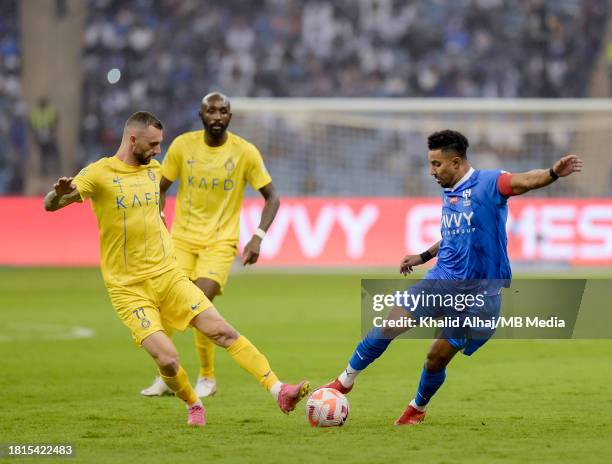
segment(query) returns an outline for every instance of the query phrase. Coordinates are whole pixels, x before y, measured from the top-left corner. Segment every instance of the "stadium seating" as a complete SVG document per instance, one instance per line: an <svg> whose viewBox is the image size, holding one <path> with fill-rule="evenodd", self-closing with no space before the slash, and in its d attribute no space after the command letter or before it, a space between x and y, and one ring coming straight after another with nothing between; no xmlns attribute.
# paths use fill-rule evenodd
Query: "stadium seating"
<svg viewBox="0 0 612 464"><path fill-rule="evenodd" d="M321 97L584 97L605 24L607 3L601 0L512 2L508 0L480 0L395 2L391 0L333 1L262 0L250 2L212 2L202 9L197 2L155 1L141 0L127 7L121 1L91 0L86 32L83 145L89 159L113 149L127 113L135 108L147 108L161 115L165 123L167 139L185 130L201 128L197 116L199 97L214 88L233 96ZM334 127L324 143L342 147L330 154L329 149L315 145L311 139L281 122L272 122L270 130L276 131L275 140L267 136L254 140L269 159L270 172L281 181L284 194L348 194L371 195L431 194L425 182L405 181L407 162L400 162L401 146L416 135L396 136L374 131L358 144L348 144L350 134ZM370 165L387 172L376 182L358 182ZM118 85L109 85L105 78L109 68L119 68L123 75ZM257 136L256 131L236 121L233 127L248 138ZM532 144L515 146L514 153L526 155ZM521 168L524 160L511 159L508 168ZM391 153L391 158L383 159L382 153Z"/></svg>
<svg viewBox="0 0 612 464"><path fill-rule="evenodd" d="M27 154L25 109L21 96L20 72L21 66L17 5L14 0L0 0L0 64L0 195L15 193L22 191L25 161Z"/></svg>
<svg viewBox="0 0 612 464"><path fill-rule="evenodd" d="M199 98L214 88L235 97L584 97L601 47L609 8L605 0L539 0L519 2L508 0L460 0L449 2L430 0L403 2L392 0L270 0L206 2L167 0L136 0L128 4L118 0L89 0L83 47L82 121L78 165L83 165L116 148L124 119L132 110L145 108L159 115L166 125L166 142L182 131L201 128L197 116ZM359 143L349 147L350 131L332 127L326 129L327 138L317 143L282 120L267 124L276 131L275 138L262 137L255 141L269 160L273 176L286 178L284 194L375 195L432 194L419 178L407 181L404 155L414 159L415 153L405 153L401 147L413 146L422 133L402 134L371 130ZM26 157L24 110L19 98L19 37L16 0L0 0L3 12L0 25L0 195L20 190L23 161ZM510 148L474 139L480 159L493 152L490 162L503 161L507 169L519 169L535 159L548 159L552 152L545 148L566 149L570 143L548 143L552 136L544 133L537 144L524 136ZM354 181L370 168L382 173L377 182L363 183ZM248 138L257 138L257 133L237 118L233 128ZM109 69L119 68L122 78L113 85L107 79ZM335 143L341 149L333 152L319 144Z"/></svg>

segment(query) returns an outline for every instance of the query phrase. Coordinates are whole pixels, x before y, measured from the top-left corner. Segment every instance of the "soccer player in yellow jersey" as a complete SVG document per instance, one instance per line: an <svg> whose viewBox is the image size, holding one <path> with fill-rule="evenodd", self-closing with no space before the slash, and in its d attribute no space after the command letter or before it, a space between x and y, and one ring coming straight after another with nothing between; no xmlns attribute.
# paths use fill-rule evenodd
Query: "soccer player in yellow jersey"
<svg viewBox="0 0 612 464"><path fill-rule="evenodd" d="M204 426L205 422L205 410L180 363L176 348L163 329L164 325L181 331L190 326L203 333L216 344L224 348L236 362L253 376L275 397L282 412L287 413L308 393L309 385L304 381L296 385L281 383L265 358L248 339L238 333L217 311L199 288L189 280L177 266L171 238L160 216L160 199L159 180L161 176L161 166L153 157L159 154L162 137L162 123L152 114L140 110L131 116L126 122L120 147L114 156L103 158L83 169L75 178L61 177L45 198L45 210L55 211L72 203L90 199L100 230L101 271L108 293L119 318L131 331L134 341L145 349L156 363L163 382L188 406L188 425Z"/></svg>
<svg viewBox="0 0 612 464"><path fill-rule="evenodd" d="M160 188L162 212L167 191L174 181L180 179L172 236L176 251L178 265L186 274L205 294L210 301L222 293L237 251L241 205L247 182L255 190L260 192L265 201L258 229L244 249L242 255L242 265L254 264L259 256L261 241L275 218L280 202L271 178L265 166L261 155L255 146L227 130L232 116L230 102L224 94L211 93L203 97L199 114L205 130L187 132L177 137L170 146L163 162ZM216 383L214 369L214 345L210 339L196 330L195 343L200 363L200 370L195 389L200 398L216 393ZM167 385L157 377L151 386L141 391L144 396L157 396L168 392Z"/></svg>

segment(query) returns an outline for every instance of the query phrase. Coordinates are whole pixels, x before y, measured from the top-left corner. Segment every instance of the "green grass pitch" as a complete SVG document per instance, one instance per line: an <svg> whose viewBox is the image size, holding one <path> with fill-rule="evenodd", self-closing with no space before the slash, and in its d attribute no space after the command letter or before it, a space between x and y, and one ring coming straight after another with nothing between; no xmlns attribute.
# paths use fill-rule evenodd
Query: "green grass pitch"
<svg viewBox="0 0 612 464"><path fill-rule="evenodd" d="M482 463L513 462L612 462L612 340L519 341L493 340L471 358L458 355L448 369L447 381L430 406L426 422L416 427L395 427L391 424L414 394L429 340L397 340L380 360L358 379L356 390L349 395L351 412L346 426L334 429L312 429L306 421L302 404L290 416L281 415L271 397L221 350L217 351L218 394L205 402L208 425L202 429L187 428L185 407L174 397L149 399L137 393L153 379L154 366L145 353L134 346L128 333L113 312L97 269L1 269L0 280L0 443L73 443L77 456L68 462L193 463L217 462L296 463L337 462ZM281 378L293 382L306 377L316 386L333 378L345 365L359 337L359 275L279 275L249 273L232 276L225 295L215 302L221 313L264 352ZM176 342L192 381L198 373L191 333L177 335ZM71 334L86 334L92 328L92 337L70 339Z"/></svg>

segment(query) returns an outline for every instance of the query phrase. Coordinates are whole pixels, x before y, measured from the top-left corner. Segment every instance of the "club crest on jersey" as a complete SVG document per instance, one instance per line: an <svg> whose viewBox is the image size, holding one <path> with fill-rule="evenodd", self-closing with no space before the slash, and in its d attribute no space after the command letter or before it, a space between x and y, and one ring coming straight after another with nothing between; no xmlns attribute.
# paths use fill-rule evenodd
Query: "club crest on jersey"
<svg viewBox="0 0 612 464"><path fill-rule="evenodd" d="M235 165L232 159L231 158L227 160L224 166L225 168L228 172L229 174L235 167Z"/></svg>
<svg viewBox="0 0 612 464"><path fill-rule="evenodd" d="M462 196L464 200L463 202L463 206L466 207L471 205L471 189L467 189L462 192Z"/></svg>
<svg viewBox="0 0 612 464"><path fill-rule="evenodd" d="M152 169L150 168L148 168L147 171L148 177L149 177L151 181L155 182L156 180L156 176Z"/></svg>

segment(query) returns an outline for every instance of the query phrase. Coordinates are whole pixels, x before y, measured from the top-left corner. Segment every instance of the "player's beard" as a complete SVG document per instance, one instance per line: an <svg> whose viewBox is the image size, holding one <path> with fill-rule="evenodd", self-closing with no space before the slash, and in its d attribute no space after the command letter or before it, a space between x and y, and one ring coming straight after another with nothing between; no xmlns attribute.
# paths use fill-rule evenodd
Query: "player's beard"
<svg viewBox="0 0 612 464"><path fill-rule="evenodd" d="M213 124L208 124L204 123L204 127L206 132L208 132L210 136L215 139L220 140L224 135L227 129L227 125L221 123L213 127Z"/></svg>
<svg viewBox="0 0 612 464"><path fill-rule="evenodd" d="M134 156L140 165L148 165L150 162L153 156L152 154L147 154L147 151L143 151L137 150L135 148L134 155Z"/></svg>
<svg viewBox="0 0 612 464"><path fill-rule="evenodd" d="M434 177L434 178L441 188L449 188L449 182L444 182L441 178L437 177Z"/></svg>

